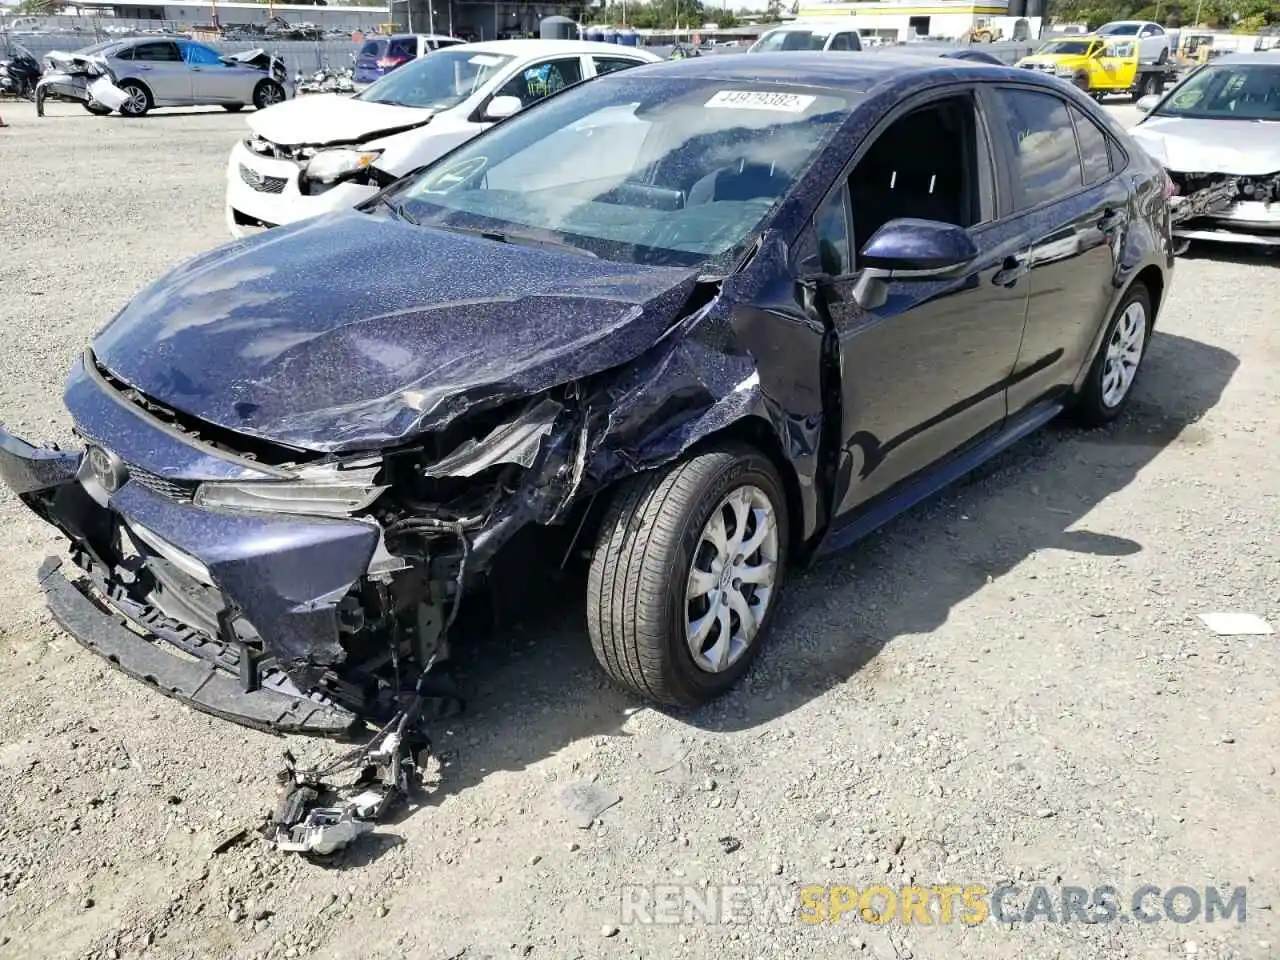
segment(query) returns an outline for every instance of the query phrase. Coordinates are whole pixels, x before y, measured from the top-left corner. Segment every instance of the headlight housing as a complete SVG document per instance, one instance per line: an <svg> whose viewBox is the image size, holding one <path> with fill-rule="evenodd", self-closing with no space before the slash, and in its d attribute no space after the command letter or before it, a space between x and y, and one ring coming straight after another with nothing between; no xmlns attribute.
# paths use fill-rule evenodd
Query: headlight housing
<svg viewBox="0 0 1280 960"><path fill-rule="evenodd" d="M308 179L324 183L333 183L346 177L366 171L381 154L382 150L359 150L344 148L334 148L316 152L304 167L304 174Z"/></svg>
<svg viewBox="0 0 1280 960"><path fill-rule="evenodd" d="M196 489L192 502L199 507L271 513L339 517L347 517L370 506L388 488L374 481L379 468L375 465L358 469L341 469L330 466L299 471L297 479L235 482L205 482Z"/></svg>

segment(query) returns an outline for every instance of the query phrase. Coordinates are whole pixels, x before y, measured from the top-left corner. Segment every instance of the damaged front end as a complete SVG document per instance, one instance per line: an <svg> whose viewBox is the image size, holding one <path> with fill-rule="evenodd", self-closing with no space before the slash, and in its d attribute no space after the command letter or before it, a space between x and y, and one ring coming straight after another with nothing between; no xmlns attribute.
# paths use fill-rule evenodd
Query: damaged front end
<svg viewBox="0 0 1280 960"><path fill-rule="evenodd" d="M68 632L125 671L204 711L269 731L344 734L362 720L382 721L402 709L422 666L442 656L441 644L464 592L488 567L497 551L521 525L557 518L581 480L583 464L573 453L582 425L566 403L547 397L510 404L433 435L430 443L376 455L327 458L252 460L220 450L212 440L185 431L173 412L128 391L86 353L72 377L68 395L85 446L77 452L37 447L0 430L0 476L25 503L71 538L70 565L52 557L39 572L51 608ZM149 428L118 452L90 438L114 434L109 421L132 413ZM199 481L167 479L135 465L158 458L205 477ZM437 710L456 710L456 704L442 697Z"/></svg>
<svg viewBox="0 0 1280 960"><path fill-rule="evenodd" d="M1169 173L1176 190L1169 202L1174 237L1184 242L1198 240L1271 246L1280 246L1280 171L1266 176L1237 176L1221 173Z"/></svg>
<svg viewBox="0 0 1280 960"><path fill-rule="evenodd" d="M181 413L128 385L88 350L74 368L65 395L84 449L39 448L0 430L0 479L71 541L70 563L52 558L39 571L50 608L69 633L120 669L203 711L266 731L338 736L398 716L412 701L426 718L457 712L460 700L425 681L430 666L448 657L448 637L464 596L484 582L503 548L525 527L555 528L567 554L580 533L595 491L627 475L673 458L704 435L765 407L750 356L730 354L676 334L723 305L713 284L685 296L685 316L634 361L532 393L492 393L424 432L372 452L322 453L255 439ZM408 409L431 401L407 388L399 400Z"/></svg>

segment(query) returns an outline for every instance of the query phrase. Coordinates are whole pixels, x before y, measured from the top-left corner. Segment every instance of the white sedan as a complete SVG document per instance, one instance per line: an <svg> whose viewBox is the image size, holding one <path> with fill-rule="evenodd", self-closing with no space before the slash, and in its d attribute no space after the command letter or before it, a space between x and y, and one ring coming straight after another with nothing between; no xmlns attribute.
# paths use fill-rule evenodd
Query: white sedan
<svg viewBox="0 0 1280 960"><path fill-rule="evenodd" d="M1144 63L1165 63L1171 55L1171 47L1170 36L1162 26L1154 22L1133 20L1131 21L1115 21L1104 24L1095 31L1097 35L1109 38L1122 38L1135 39L1139 45L1139 60Z"/></svg>
<svg viewBox="0 0 1280 960"><path fill-rule="evenodd" d="M244 236L247 227L271 227L358 204L403 175L426 164L508 116L570 84L662 58L641 49L596 42L548 40L507 40L458 45L436 51L394 71L353 97L338 95L314 96L277 105L247 119L253 134L233 147L227 168L226 221L233 236Z"/></svg>

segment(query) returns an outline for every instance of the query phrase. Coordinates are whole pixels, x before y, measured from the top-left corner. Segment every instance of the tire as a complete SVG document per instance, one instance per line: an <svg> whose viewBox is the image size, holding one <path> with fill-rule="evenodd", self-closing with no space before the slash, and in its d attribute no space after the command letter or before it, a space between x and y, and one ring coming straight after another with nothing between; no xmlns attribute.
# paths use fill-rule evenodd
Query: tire
<svg viewBox="0 0 1280 960"><path fill-rule="evenodd" d="M619 684L660 704L683 707L702 705L731 689L746 672L760 648L776 610L787 570L789 525L784 487L771 461L749 446L734 443L715 447L685 458L668 468L636 476L617 487L604 517L591 560L587 588L588 627L595 655L606 672ZM731 543L737 528L730 518L745 514L748 538L755 539L766 503L773 515L772 535L765 533L760 547L717 578L716 551L708 533L716 512ZM767 591L732 577L734 571L767 574L769 553L773 553L772 586ZM687 637L691 621L709 624L698 663ZM689 596L695 562L708 588L705 594ZM758 615L757 630L747 637L739 611L745 608ZM739 515L728 500L740 497L752 510ZM714 670L708 661L722 650L728 653ZM735 604L712 605L718 596L734 596ZM728 640L721 646L725 623L729 624Z"/></svg>
<svg viewBox="0 0 1280 960"><path fill-rule="evenodd" d="M264 79L258 83L253 94L253 102L255 109L261 110L285 100L286 96L284 89L279 83L272 79Z"/></svg>
<svg viewBox="0 0 1280 960"><path fill-rule="evenodd" d="M233 113L243 110L244 104L235 103L237 104L224 104L223 109L228 112Z"/></svg>
<svg viewBox="0 0 1280 960"><path fill-rule="evenodd" d="M126 80L118 85L119 89L130 96L130 101L125 103L120 109L121 115L128 117L142 117L153 107L154 102L150 92L146 87L136 81Z"/></svg>
<svg viewBox="0 0 1280 960"><path fill-rule="evenodd" d="M1144 284L1135 282L1127 291L1115 309L1075 405L1076 419L1086 426L1099 426L1114 420L1123 410L1129 399L1145 358L1153 322L1151 296ZM1116 373L1114 355L1127 354L1132 360L1127 380L1119 391L1109 388ZM1137 327L1126 327L1136 319L1141 319ZM1137 318L1131 311L1141 311ZM1132 350L1136 342L1136 355Z"/></svg>
<svg viewBox="0 0 1280 960"><path fill-rule="evenodd" d="M92 114L98 116L108 116L112 112L110 108L95 102L83 102L82 104L87 111Z"/></svg>

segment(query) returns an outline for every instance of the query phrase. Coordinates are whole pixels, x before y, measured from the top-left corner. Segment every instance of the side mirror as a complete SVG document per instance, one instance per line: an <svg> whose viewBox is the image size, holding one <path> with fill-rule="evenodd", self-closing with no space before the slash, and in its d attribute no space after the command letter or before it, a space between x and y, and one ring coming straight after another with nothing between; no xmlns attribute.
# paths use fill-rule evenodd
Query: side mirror
<svg viewBox="0 0 1280 960"><path fill-rule="evenodd" d="M496 96L491 99L484 113L484 120L494 122L503 120L519 112L523 106L521 99L515 96Z"/></svg>
<svg viewBox="0 0 1280 960"><path fill-rule="evenodd" d="M1157 94L1148 94L1138 99L1134 105L1137 111L1144 114L1151 112L1161 100L1161 95Z"/></svg>
<svg viewBox="0 0 1280 960"><path fill-rule="evenodd" d="M978 257L977 247L965 229L956 225L935 221L903 218L890 221L882 226L863 247L859 255L860 271L853 293L855 300L862 306L869 309L882 306L886 300L889 282L941 279L962 271Z"/></svg>

